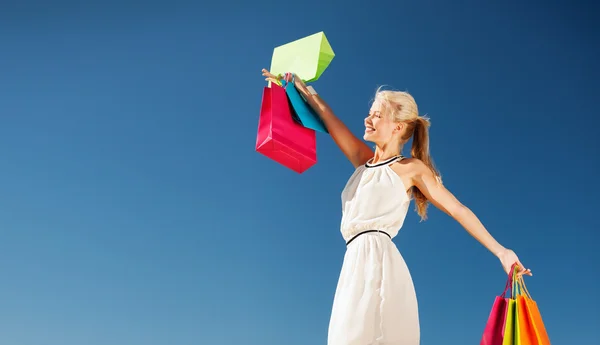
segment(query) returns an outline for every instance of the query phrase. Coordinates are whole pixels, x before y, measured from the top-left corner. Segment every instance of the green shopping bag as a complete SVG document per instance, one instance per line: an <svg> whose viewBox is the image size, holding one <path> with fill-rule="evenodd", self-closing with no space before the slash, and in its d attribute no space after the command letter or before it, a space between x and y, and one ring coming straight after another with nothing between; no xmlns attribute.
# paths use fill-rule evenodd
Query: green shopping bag
<svg viewBox="0 0 600 345"><path fill-rule="evenodd" d="M516 300L511 297L508 299L508 303L504 333L503 341L502 345L516 345L514 341L516 335L517 327L516 304Z"/></svg>
<svg viewBox="0 0 600 345"><path fill-rule="evenodd" d="M335 55L323 31L315 34L293 41L275 48L272 57L270 72L276 75L288 72L293 72L305 82L317 81L333 59Z"/></svg>
<svg viewBox="0 0 600 345"><path fill-rule="evenodd" d="M512 281L511 296L507 300L507 309L505 326L503 336L503 340L502 345L517 345L516 341L518 334L518 320L516 299L515 290L516 285L515 280L517 276L517 272L516 265L513 264L511 271L512 276L511 283Z"/></svg>

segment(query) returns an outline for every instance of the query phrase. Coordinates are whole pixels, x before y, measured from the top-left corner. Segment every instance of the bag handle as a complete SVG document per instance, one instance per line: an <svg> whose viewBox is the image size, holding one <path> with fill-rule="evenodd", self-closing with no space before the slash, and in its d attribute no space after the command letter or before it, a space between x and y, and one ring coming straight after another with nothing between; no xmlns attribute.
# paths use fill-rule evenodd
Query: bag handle
<svg viewBox="0 0 600 345"><path fill-rule="evenodd" d="M514 263L511 267L511 269L508 275L507 281L503 292L501 295L502 298L505 298L506 293L509 288L511 289L511 293L510 297L512 298L514 294L514 278L517 265Z"/></svg>
<svg viewBox="0 0 600 345"><path fill-rule="evenodd" d="M284 77L280 82L281 82L281 86L285 91L288 86L291 82L293 88L297 87L295 85L295 74L293 73L286 73ZM306 102L308 102L306 98L303 93L299 92L298 91L299 96ZM286 79L289 74L292 78L290 82L289 83ZM307 85L307 88L309 88L309 93L313 94L310 90L311 86ZM322 122L322 118L318 117L318 120Z"/></svg>
<svg viewBox="0 0 600 345"><path fill-rule="evenodd" d="M523 276L516 278L516 273L517 272L513 273L513 291L511 292L517 292L513 296L523 295L527 297L528 299L532 299L531 295L527 289L524 281Z"/></svg>
<svg viewBox="0 0 600 345"><path fill-rule="evenodd" d="M289 83L286 79L287 79L288 75L291 75L292 79L291 82L293 86L295 82L295 74L293 73L286 72L280 82L281 82L281 86L285 89Z"/></svg>
<svg viewBox="0 0 600 345"><path fill-rule="evenodd" d="M516 265L513 273L512 294L511 298L516 298L520 293L519 294L520 288L519 290L520 286L518 284L518 280L516 270L517 272L516 267L517 267Z"/></svg>
<svg viewBox="0 0 600 345"><path fill-rule="evenodd" d="M517 283L517 284L519 287L520 294L523 295L522 291L523 292L524 290L525 294L524 295L528 298L532 300L532 298L529 292L526 287L523 277L522 276L518 278Z"/></svg>

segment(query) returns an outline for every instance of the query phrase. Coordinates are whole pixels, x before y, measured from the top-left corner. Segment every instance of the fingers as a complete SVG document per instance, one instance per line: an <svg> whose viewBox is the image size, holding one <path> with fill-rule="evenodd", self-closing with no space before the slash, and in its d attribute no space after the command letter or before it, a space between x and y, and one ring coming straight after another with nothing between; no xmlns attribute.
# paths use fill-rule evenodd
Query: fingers
<svg viewBox="0 0 600 345"><path fill-rule="evenodd" d="M532 276L532 274L530 270L528 269L526 270L525 270L521 272L517 273L517 278L521 278L524 275Z"/></svg>
<svg viewBox="0 0 600 345"><path fill-rule="evenodd" d="M271 73L267 70L264 68L260 71L262 71L262 74L265 78L266 76L265 81L277 84L279 84L279 78Z"/></svg>
<svg viewBox="0 0 600 345"><path fill-rule="evenodd" d="M517 275L520 277L520 276L525 275L532 276L531 270L529 269L525 269L524 265L519 261L517 261L517 264L519 268L519 271Z"/></svg>
<svg viewBox="0 0 600 345"><path fill-rule="evenodd" d="M286 73L285 75L281 76L275 75L263 68L262 71L262 75L269 78L273 78L277 80L286 80L287 82L291 82L292 80L293 74L291 73Z"/></svg>
<svg viewBox="0 0 600 345"><path fill-rule="evenodd" d="M262 71L262 75L269 78L273 78L277 79L277 76L274 75L267 70L263 68Z"/></svg>
<svg viewBox="0 0 600 345"><path fill-rule="evenodd" d="M270 72L263 68L262 71L262 75L266 77L273 77L273 76Z"/></svg>

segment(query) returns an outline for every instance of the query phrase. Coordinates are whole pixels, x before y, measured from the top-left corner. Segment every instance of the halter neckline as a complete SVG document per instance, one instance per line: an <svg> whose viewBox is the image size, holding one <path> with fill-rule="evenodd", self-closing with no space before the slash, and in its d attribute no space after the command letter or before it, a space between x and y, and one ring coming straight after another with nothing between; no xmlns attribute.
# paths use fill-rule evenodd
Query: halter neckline
<svg viewBox="0 0 600 345"><path fill-rule="evenodd" d="M401 155L397 155L380 162L379 162L375 164L370 163L373 159L374 158L369 159L365 164L365 167L370 168L378 167L380 166L387 165L400 158L400 159L405 158Z"/></svg>

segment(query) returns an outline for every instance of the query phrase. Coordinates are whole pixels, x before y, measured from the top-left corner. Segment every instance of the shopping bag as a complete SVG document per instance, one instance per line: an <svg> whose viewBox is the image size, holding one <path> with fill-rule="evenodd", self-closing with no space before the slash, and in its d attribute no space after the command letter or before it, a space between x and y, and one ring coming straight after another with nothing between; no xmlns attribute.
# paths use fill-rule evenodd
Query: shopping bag
<svg viewBox="0 0 600 345"><path fill-rule="evenodd" d="M517 326L516 307L516 301L512 297L508 299L507 306L507 310L505 326L503 332L502 345L515 345L515 334L517 330Z"/></svg>
<svg viewBox="0 0 600 345"><path fill-rule="evenodd" d="M503 345L504 334L507 322L512 322L512 316L511 316L511 320L507 320L509 309L514 310L514 302L511 306L511 296L505 297L508 289L512 290L513 275L512 274L508 274L507 281L503 293L495 298L494 302L487 321L480 344L481 345ZM514 312L511 315L514 315Z"/></svg>
<svg viewBox="0 0 600 345"><path fill-rule="evenodd" d="M518 319L517 312L515 295L517 272L517 267L516 263L512 265L510 273L511 279L511 295L508 300L507 315L503 333L503 341L502 345L516 345L516 338L518 331Z"/></svg>
<svg viewBox="0 0 600 345"><path fill-rule="evenodd" d="M288 72L292 72L296 74L305 82L310 82L318 80L319 78L332 61L335 55L323 31L319 32L274 48L270 69L270 72L276 75Z"/></svg>
<svg viewBox="0 0 600 345"><path fill-rule="evenodd" d="M528 308L528 311L532 320L534 330L538 339L539 345L551 345L551 343L540 312L537 304L534 300L530 298L526 298L526 304Z"/></svg>
<svg viewBox="0 0 600 345"><path fill-rule="evenodd" d="M256 151L298 173L302 173L317 163L316 144L316 132L303 126L293 119L291 106L285 91L282 87L274 83L269 86L264 86L260 113L256 143Z"/></svg>
<svg viewBox="0 0 600 345"><path fill-rule="evenodd" d="M522 295L517 295L515 299L516 311L516 320L515 345L538 345L538 343L534 333L532 324L527 311L526 303Z"/></svg>
<svg viewBox="0 0 600 345"><path fill-rule="evenodd" d="M531 297L525 285L523 277L519 277L516 282L516 299L518 322L518 333L515 339L516 345L550 345L550 341L543 321L536 302Z"/></svg>
<svg viewBox="0 0 600 345"><path fill-rule="evenodd" d="M517 327L517 331L515 337L515 345L538 345L537 339L535 338L535 334L532 327L533 327L526 309L526 303L523 296L517 296L516 301Z"/></svg>
<svg viewBox="0 0 600 345"><path fill-rule="evenodd" d="M325 133L329 133L320 117L299 92L296 88L294 82L296 77L292 75L292 81L287 83L286 79L282 81L282 87L285 89L294 113L294 118L302 125L307 128L308 128Z"/></svg>

